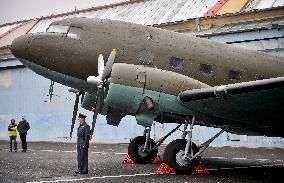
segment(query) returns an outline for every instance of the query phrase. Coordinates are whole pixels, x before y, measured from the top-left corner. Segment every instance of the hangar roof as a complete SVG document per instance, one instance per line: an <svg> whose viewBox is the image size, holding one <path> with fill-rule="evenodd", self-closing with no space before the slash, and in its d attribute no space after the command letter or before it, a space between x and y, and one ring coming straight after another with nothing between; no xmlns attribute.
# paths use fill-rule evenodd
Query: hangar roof
<svg viewBox="0 0 284 183"><path fill-rule="evenodd" d="M139 24L150 25L167 23L171 22L178 23L198 17L210 15L214 16L225 12L230 13L236 11L240 12L249 11L256 9L263 9L284 6L284 0L238 0L238 4L236 0L177 0L173 1L169 0L130 0L114 4L73 11L65 13L38 18L36 23L31 28L30 32L45 32L47 27L54 21L65 18L78 17L83 17L118 20L130 22ZM21 21L23 22L9 23L11 24L0 25L0 42L2 42L3 38L26 23L28 21Z"/></svg>
<svg viewBox="0 0 284 183"><path fill-rule="evenodd" d="M284 0L237 0L239 1L231 0L177 0L173 1L169 0L131 0L122 2L98 7L94 7L60 14L43 17L38 18L38 22L31 32L43 32L52 21L69 17L84 17L105 19L106 18L114 20L118 20L141 24L147 25L160 24L170 22L176 22L198 17L210 15L214 16L223 13L234 13L234 11L249 11L255 9L263 9L284 6ZM20 22L16 22L18 23L4 25L0 26L0 36L7 33L15 27L19 26Z"/></svg>

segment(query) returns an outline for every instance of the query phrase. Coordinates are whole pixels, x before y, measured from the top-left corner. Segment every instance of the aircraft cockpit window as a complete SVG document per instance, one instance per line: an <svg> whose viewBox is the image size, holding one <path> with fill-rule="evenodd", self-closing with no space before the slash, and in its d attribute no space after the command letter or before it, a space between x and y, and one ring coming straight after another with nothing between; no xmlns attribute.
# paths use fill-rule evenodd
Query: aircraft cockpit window
<svg viewBox="0 0 284 183"><path fill-rule="evenodd" d="M68 30L67 37L69 37L75 39L80 39L81 34L82 30L81 28L75 27L70 27L69 32Z"/></svg>
<svg viewBox="0 0 284 183"><path fill-rule="evenodd" d="M213 65L205 64L200 64L199 67L199 71L205 74L212 74L213 71L212 66Z"/></svg>
<svg viewBox="0 0 284 183"><path fill-rule="evenodd" d="M48 29L47 28L47 32L58 33L67 33L69 26L61 25L50 25Z"/></svg>
<svg viewBox="0 0 284 183"><path fill-rule="evenodd" d="M230 70L229 73L228 77L230 78L228 79L235 80L240 80L240 76L241 78L240 73L241 75L240 71L236 70Z"/></svg>
<svg viewBox="0 0 284 183"><path fill-rule="evenodd" d="M184 65L184 59L183 59L176 57L171 57L170 60L170 66L175 68L178 69L182 69Z"/></svg>

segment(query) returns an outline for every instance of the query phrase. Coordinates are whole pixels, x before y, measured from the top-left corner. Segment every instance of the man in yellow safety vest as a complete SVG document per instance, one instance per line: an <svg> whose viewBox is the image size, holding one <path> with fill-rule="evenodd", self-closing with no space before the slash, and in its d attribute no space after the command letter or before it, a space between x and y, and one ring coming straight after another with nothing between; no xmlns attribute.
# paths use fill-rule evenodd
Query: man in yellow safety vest
<svg viewBox="0 0 284 183"><path fill-rule="evenodd" d="M10 138L10 151L8 152L12 152L12 145L13 145L12 141L14 141L14 151L17 152L17 144L16 140L17 136L17 124L16 126L15 121L13 118L11 121L11 124L9 124L8 129L8 135Z"/></svg>

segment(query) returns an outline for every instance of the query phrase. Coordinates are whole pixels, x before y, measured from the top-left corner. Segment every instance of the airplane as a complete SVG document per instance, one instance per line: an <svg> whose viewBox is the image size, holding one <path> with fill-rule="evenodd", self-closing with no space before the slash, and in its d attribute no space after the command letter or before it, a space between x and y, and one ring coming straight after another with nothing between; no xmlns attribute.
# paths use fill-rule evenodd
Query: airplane
<svg viewBox="0 0 284 183"><path fill-rule="evenodd" d="M135 116L138 125L145 127L144 134L133 139L130 143L128 149L128 154L139 163L147 163L158 154L158 148L164 141L169 136L183 125L182 137L173 141L167 145L163 155L163 161L170 166L178 173L190 172L201 160L201 156L212 141L225 131L237 134L283 137L284 117L283 113L284 95L284 58L250 50L246 50L210 40L191 36L187 34L174 32L153 27L118 21L83 18L70 18L52 22L44 33L30 33L16 38L11 45L11 51L23 64L38 74L54 81L70 87L69 91L76 94L73 116L70 135L72 135L74 124L78 109L79 98L81 95L81 107L94 112L91 133L93 133L98 114L105 115L108 124L118 126L122 118L127 115ZM221 128L218 133L198 147L192 140L192 131L195 125ZM176 127L157 142L150 138L151 127L154 121L162 123L177 123ZM106 64L104 56L108 57Z"/></svg>

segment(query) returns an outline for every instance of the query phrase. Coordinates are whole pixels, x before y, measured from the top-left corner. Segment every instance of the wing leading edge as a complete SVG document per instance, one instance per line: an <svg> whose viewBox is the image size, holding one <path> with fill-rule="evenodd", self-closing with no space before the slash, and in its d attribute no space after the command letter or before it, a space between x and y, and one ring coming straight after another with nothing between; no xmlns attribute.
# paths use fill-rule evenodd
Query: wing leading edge
<svg viewBox="0 0 284 183"><path fill-rule="evenodd" d="M283 113L284 109L284 77L277 78L274 78L233 84L185 91L179 94L180 101L190 109L199 113L201 118L206 126L224 127L224 126L228 127L228 131L239 134L275 136L280 137L284 137L284 117Z"/></svg>

